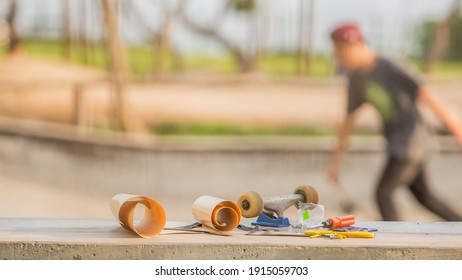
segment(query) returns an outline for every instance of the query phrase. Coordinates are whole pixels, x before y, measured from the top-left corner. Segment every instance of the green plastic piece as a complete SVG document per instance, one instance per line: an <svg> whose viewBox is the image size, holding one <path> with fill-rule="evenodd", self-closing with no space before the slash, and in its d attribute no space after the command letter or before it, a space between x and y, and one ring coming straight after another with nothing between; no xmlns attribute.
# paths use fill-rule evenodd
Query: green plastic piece
<svg viewBox="0 0 462 280"><path fill-rule="evenodd" d="M310 217L309 211L304 211L303 214L303 218L304 220L308 220Z"/></svg>

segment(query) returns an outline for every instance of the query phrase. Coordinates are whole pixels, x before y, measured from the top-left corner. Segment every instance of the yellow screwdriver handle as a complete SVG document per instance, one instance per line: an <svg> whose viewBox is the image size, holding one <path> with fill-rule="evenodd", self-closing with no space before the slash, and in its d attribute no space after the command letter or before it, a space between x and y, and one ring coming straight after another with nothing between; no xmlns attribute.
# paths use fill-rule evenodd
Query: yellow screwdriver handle
<svg viewBox="0 0 462 280"><path fill-rule="evenodd" d="M331 230L308 230L303 233L306 235L311 236L315 235L320 236L327 234L331 234L335 232Z"/></svg>
<svg viewBox="0 0 462 280"><path fill-rule="evenodd" d="M370 232L358 231L354 231L350 232L337 232L335 233L343 235L349 238L374 238L375 236L375 234Z"/></svg>
<svg viewBox="0 0 462 280"><path fill-rule="evenodd" d="M361 231L343 232L339 231L325 230L308 230L303 233L306 235L311 236L315 235L320 236L322 236L326 234L335 234L351 238L374 238L375 234L373 233Z"/></svg>

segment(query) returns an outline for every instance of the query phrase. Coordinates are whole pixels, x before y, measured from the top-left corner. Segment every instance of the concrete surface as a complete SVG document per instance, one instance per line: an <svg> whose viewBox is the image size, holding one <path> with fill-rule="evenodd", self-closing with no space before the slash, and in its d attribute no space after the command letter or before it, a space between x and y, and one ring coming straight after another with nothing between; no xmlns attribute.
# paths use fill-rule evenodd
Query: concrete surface
<svg viewBox="0 0 462 280"><path fill-rule="evenodd" d="M247 236L242 232L236 230L232 236L215 236L204 234L168 234L164 231L159 235L150 239L142 239L122 229L115 220L105 219L11 219L1 218L0 223L0 259L458 259L462 259L462 223L386 223L382 222L366 223L380 229L387 228L386 232L378 232L375 239L348 239L344 240L312 239L305 237L281 237ZM178 225L178 222L170 222L167 226Z"/></svg>

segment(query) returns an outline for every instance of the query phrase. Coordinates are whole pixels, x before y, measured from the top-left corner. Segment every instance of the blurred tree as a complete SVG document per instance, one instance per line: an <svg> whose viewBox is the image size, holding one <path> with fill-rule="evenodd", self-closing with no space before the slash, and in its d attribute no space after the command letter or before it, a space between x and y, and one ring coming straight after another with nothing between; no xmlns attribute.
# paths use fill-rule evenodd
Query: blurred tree
<svg viewBox="0 0 462 280"><path fill-rule="evenodd" d="M86 29L86 24L88 20L87 15L87 10L88 12L87 5L88 1L82 0L84 1L79 1L80 3L79 8L80 12L79 19L79 26L78 39L80 50L81 55L80 59L84 64L88 64L89 62L89 49L88 36L87 38L88 33Z"/></svg>
<svg viewBox="0 0 462 280"><path fill-rule="evenodd" d="M0 46L6 45L8 44L10 35L9 36L10 31L9 26L6 21L4 21L0 20Z"/></svg>
<svg viewBox="0 0 462 280"><path fill-rule="evenodd" d="M127 130L126 112L124 98L124 85L128 77L128 68L127 59L123 43L120 37L117 7L118 1L106 0L101 0L101 3L103 10L105 26L107 37L107 50L109 55L111 79L113 90L113 117L115 126L119 129L125 131Z"/></svg>
<svg viewBox="0 0 462 280"><path fill-rule="evenodd" d="M415 46L413 47L411 56L416 58L423 61L429 52L430 45L436 31L438 23L437 21L425 21L416 28L415 35Z"/></svg>
<svg viewBox="0 0 462 280"><path fill-rule="evenodd" d="M415 40L416 44L413 55L415 58L425 60L429 56L430 50L438 28L438 21L427 21L421 24L417 29ZM450 60L462 61L462 14L459 14L452 22L448 29L449 31L448 41L446 51L441 55L441 59Z"/></svg>
<svg viewBox="0 0 462 280"><path fill-rule="evenodd" d="M249 68L244 70L241 72L250 72L254 70L257 66L258 60L260 56L261 44L260 40L258 24L256 20L257 5L256 0L228 0L227 6L230 11L235 13L242 14L247 22L245 26L246 26L247 32L246 43L243 51L249 58L248 65Z"/></svg>
<svg viewBox="0 0 462 280"><path fill-rule="evenodd" d="M16 22L17 13L18 9L18 5L16 0L10 0L8 11L6 18L6 20L9 26L10 35L8 47L8 51L9 55L20 53L21 45L20 39L17 33Z"/></svg>
<svg viewBox="0 0 462 280"><path fill-rule="evenodd" d="M299 7L300 5L299 14L299 32L298 53L295 58L296 60L297 73L302 75L305 71L310 73L313 53L313 41L314 19L314 10L315 0L299 0Z"/></svg>
<svg viewBox="0 0 462 280"><path fill-rule="evenodd" d="M298 54L295 58L295 61L297 69L297 74L301 75L304 69L304 63L303 63L305 55L304 45L305 41L305 0L299 0L299 28L298 49Z"/></svg>
<svg viewBox="0 0 462 280"><path fill-rule="evenodd" d="M315 18L314 20L315 14L315 0L309 0L308 15L308 20L307 26L308 24L307 39L307 46L306 65L308 73L311 73L312 67L312 63L314 55L314 34Z"/></svg>
<svg viewBox="0 0 462 280"><path fill-rule="evenodd" d="M248 15L255 13L257 6L255 0L227 0L224 10L218 14L214 23L207 26L203 26L193 21L184 14L182 18L185 25L194 31L204 36L212 38L226 48L232 55L238 64L240 72L251 72L255 69L256 65L257 54L256 51L251 51L238 45L231 39L229 39L220 33L219 29L220 25L227 13L231 11L238 12L242 12ZM254 50L258 50L257 46Z"/></svg>
<svg viewBox="0 0 462 280"><path fill-rule="evenodd" d="M62 0L62 16L63 24L62 33L64 46L63 51L63 57L67 59L71 58L71 31L70 10L70 0Z"/></svg>
<svg viewBox="0 0 462 280"><path fill-rule="evenodd" d="M169 0L162 0L164 19L156 35L157 54L156 59L154 66L154 74L159 75L162 73L165 67L165 61L168 56L171 55L173 56L175 64L176 65L181 67L181 60L176 52L172 52L171 39L171 33L173 24L175 19L182 13L183 9L186 4L186 1L181 1L175 9Z"/></svg>
<svg viewBox="0 0 462 280"><path fill-rule="evenodd" d="M156 60L154 66L154 74L160 75L164 68L165 61L170 52L171 42L171 33L174 16L171 5L172 5L169 0L162 0L161 2L163 10L164 20L161 25L157 34L156 42L157 48L157 53Z"/></svg>
<svg viewBox="0 0 462 280"><path fill-rule="evenodd" d="M254 0L230 0L229 2L229 6L233 8L234 10L244 12L252 12L256 10L256 1Z"/></svg>
<svg viewBox="0 0 462 280"><path fill-rule="evenodd" d="M449 42L451 33L451 26L457 17L460 12L461 0L455 0L448 14L445 19L438 23L436 30L432 38L428 52L424 62L423 71L426 72L430 72L440 57L444 54L448 47Z"/></svg>
<svg viewBox="0 0 462 280"><path fill-rule="evenodd" d="M450 40L447 52L447 58L453 60L462 61L462 14L458 13L460 14L456 18L451 25L450 30L450 34L451 40Z"/></svg>
<svg viewBox="0 0 462 280"><path fill-rule="evenodd" d="M183 67L181 54L175 50L171 43L171 34L175 21L181 14L186 1L179 1L176 5L169 0L159 0L153 3L159 3L162 16L160 26L156 29L150 26L135 3L131 1L123 1L121 2L123 10L122 11L126 16L136 21L137 23L149 37L153 36L154 50L154 60L152 63L153 73L159 76L165 71L167 58L171 57L173 60L173 70L180 71Z"/></svg>

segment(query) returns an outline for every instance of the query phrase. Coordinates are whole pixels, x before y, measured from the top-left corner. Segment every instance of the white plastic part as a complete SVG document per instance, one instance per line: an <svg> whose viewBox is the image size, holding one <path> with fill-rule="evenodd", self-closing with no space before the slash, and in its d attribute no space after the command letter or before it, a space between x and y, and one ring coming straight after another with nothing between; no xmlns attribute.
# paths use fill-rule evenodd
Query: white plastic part
<svg viewBox="0 0 462 280"><path fill-rule="evenodd" d="M310 226L322 223L325 219L324 218L324 206L322 205L310 203L299 203L298 217L298 221L300 225L305 226Z"/></svg>

